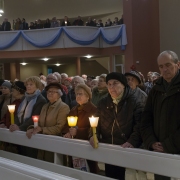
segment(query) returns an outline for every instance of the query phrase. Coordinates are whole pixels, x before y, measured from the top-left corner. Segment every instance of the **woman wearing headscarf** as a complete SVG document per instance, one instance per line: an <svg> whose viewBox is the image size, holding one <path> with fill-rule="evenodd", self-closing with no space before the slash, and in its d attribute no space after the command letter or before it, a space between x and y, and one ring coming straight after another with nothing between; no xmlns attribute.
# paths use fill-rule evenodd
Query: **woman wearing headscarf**
<svg viewBox="0 0 180 180"><path fill-rule="evenodd" d="M8 109L7 105L11 104L14 100L13 96L12 98L11 89L11 85L13 84L9 83L11 82L5 81L1 86L2 95L0 95L0 118L2 119L6 113Z"/></svg>
<svg viewBox="0 0 180 180"><path fill-rule="evenodd" d="M109 92L107 97L103 98L99 103L97 108L97 112L96 116L100 118L99 119L97 130L97 135L100 142L109 144L120 145L124 148L138 148L141 144L141 138L139 129L140 127L140 122L141 114L143 110L144 104L134 93L127 83L126 77L122 73L113 72L108 74L106 78L107 87ZM121 180L125 180L125 168L107 164L105 164L105 173L107 177L109 177ZM90 137L90 142L93 147L94 145L93 137L91 132Z"/></svg>
<svg viewBox="0 0 180 180"><path fill-rule="evenodd" d="M38 126L34 128L30 129L26 132L26 134L29 139L34 135L38 133L44 134L47 135L57 135L55 136L61 135L62 129L63 129L65 124L66 124L67 119L67 115L69 112L69 106L63 102L62 103L61 97L63 94L62 92L63 90L60 84L58 83L50 83L45 89L47 93L47 99L50 101L44 105L41 111L39 118ZM40 150L38 150L38 154L37 158L42 160L50 162L54 162L54 153L52 152Z"/></svg>
<svg viewBox="0 0 180 180"><path fill-rule="evenodd" d="M90 127L89 117L91 117L95 115L97 111L97 109L91 102L92 95L91 90L87 85L83 84L80 84L76 86L75 90L76 100L78 104L74 108L73 107L68 115L69 116L78 116L77 127L73 127L65 130L66 134L63 136L66 138L71 138L72 136L76 139L88 140L89 131L91 126ZM98 169L97 162L87 160L90 170L90 172L95 173L99 172L98 171Z"/></svg>
<svg viewBox="0 0 180 180"><path fill-rule="evenodd" d="M25 81L26 92L24 98L23 98L21 103L18 108L17 113L15 116L15 124L10 125L9 130L12 132L18 130L22 131L26 131L29 126L32 125L33 125L33 121L32 116L35 115L39 115L43 106L46 102L45 98L41 95L41 93L39 89L41 85L41 82L39 77L35 76L28 77ZM37 158L37 151L36 149L20 146L19 147L19 153L22 155L28 156L30 157Z"/></svg>

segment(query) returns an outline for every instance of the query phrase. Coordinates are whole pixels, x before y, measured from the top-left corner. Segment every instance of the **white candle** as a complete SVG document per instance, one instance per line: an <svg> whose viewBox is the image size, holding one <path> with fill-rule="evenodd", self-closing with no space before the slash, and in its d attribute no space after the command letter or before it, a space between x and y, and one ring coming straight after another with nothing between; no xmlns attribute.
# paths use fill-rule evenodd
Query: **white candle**
<svg viewBox="0 0 180 180"><path fill-rule="evenodd" d="M38 126L38 124L39 116L38 115L36 116L32 116L32 117L34 124L34 128Z"/></svg>
<svg viewBox="0 0 180 180"><path fill-rule="evenodd" d="M98 122L99 118L100 117L96 117L92 116L93 117L89 117L91 127L97 127Z"/></svg>

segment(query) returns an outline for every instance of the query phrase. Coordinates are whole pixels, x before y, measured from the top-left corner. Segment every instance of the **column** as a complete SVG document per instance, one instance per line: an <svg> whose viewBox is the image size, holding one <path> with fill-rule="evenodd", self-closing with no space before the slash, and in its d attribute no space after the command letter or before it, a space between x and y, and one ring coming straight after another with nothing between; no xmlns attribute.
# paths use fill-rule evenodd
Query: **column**
<svg viewBox="0 0 180 180"><path fill-rule="evenodd" d="M123 0L123 13L124 23L126 24L128 44L125 51L125 72L130 71L130 66L135 65L137 70L142 72L144 74L151 70L152 71L158 71L158 69L156 61L157 57L160 52L160 43L159 20L159 0Z"/></svg>
<svg viewBox="0 0 180 180"><path fill-rule="evenodd" d="M81 76L81 66L80 57L77 57L76 64L76 74L80 76Z"/></svg>

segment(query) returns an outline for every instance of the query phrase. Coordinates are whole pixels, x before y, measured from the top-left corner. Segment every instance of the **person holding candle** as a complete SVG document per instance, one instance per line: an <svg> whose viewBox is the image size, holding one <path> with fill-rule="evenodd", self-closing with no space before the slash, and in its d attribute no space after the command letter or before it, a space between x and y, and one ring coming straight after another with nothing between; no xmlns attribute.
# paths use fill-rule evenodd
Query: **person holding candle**
<svg viewBox="0 0 180 180"><path fill-rule="evenodd" d="M61 26L71 26L71 25L70 21L69 21L67 16L64 16L64 20L62 22Z"/></svg>
<svg viewBox="0 0 180 180"><path fill-rule="evenodd" d="M12 132L18 130L22 131L26 131L29 126L34 124L33 123L32 116L35 115L39 115L43 106L46 102L45 98L41 95L41 93L39 89L41 85L41 82L39 77L35 76L31 76L25 80L25 84L26 90L24 98L23 98L21 103L18 108L17 113L15 116L15 124L12 124L9 128L10 131ZM21 155L29 156L30 157L37 158L37 151L36 149L20 146L19 147L19 151Z"/></svg>
<svg viewBox="0 0 180 180"><path fill-rule="evenodd" d="M14 100L14 98L12 96L11 92L11 88L12 84L10 82L6 81L2 83L1 87L2 95L0 95L0 115L1 121L2 119L8 110L8 109L7 105L11 104Z"/></svg>
<svg viewBox="0 0 180 180"><path fill-rule="evenodd" d="M72 138L72 137L76 139L88 140L89 131L91 126L90 127L89 117L93 116L97 111L97 109L91 102L92 95L91 90L87 85L83 84L80 84L76 86L75 90L76 100L78 104L74 108L73 107L68 115L69 116L77 116L78 118L76 127L72 127L68 129L66 126L66 129L63 131L67 133L63 136L66 138ZM90 170L90 172L97 173L98 171L98 167L96 162L87 160Z"/></svg>
<svg viewBox="0 0 180 180"><path fill-rule="evenodd" d="M34 135L38 133L44 134L47 135L61 135L62 130L64 127L66 123L67 116L70 110L69 111L69 106L66 104L61 100L61 96L63 95L62 90L63 92L62 86L58 83L49 83L51 84L47 85L45 89L47 93L47 97L49 101L49 102L44 105L39 116L38 126L31 129L27 130L26 134L29 139ZM41 150L38 150L38 154L37 158L43 160L50 162L54 162L54 154L55 153ZM36 117L34 117L34 121Z"/></svg>
<svg viewBox="0 0 180 180"><path fill-rule="evenodd" d="M142 99L138 98L134 91L128 85L126 77L122 74L117 72L112 72L106 76L106 81L109 93L107 97L103 98L98 104L96 117L99 117L98 125L96 130L99 141L103 143L119 145L124 148L138 148L142 142L140 134L140 124L141 116L145 103ZM105 173L107 177L123 180L125 179L125 168L107 164L105 164ZM90 143L94 148L94 139L91 131L90 136Z"/></svg>
<svg viewBox="0 0 180 180"><path fill-rule="evenodd" d="M15 105L15 109L14 114L15 115L17 114L17 110L19 106L22 101L22 99L24 96L26 89L25 84L24 86L24 82L20 81L16 81L12 83L12 88L11 86L12 92L12 96L15 100L10 104ZM9 128L9 127L11 124L11 119L9 110L8 109L6 113L0 122L0 128ZM18 150L17 145L16 145L9 143L3 142L1 145L0 149L3 150L10 152L17 153L18 153Z"/></svg>
<svg viewBox="0 0 180 180"><path fill-rule="evenodd" d="M13 82L11 87L12 89L12 96L14 99L14 101L10 104L15 105L15 110L14 115L16 115L17 111L17 110L19 106L22 101L22 99L24 96L26 89L25 84L24 86L24 82L20 81L17 81ZM7 109L7 111L3 118L1 119L0 124L0 128L9 128L11 124L10 115L9 111Z"/></svg>

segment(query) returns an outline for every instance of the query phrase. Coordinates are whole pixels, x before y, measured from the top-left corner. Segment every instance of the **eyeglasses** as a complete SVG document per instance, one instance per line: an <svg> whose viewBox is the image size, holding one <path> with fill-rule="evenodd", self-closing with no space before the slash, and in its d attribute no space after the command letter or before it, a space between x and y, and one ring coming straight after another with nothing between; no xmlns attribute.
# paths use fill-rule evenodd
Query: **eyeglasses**
<svg viewBox="0 0 180 180"><path fill-rule="evenodd" d="M57 91L47 91L47 94L52 94L59 93Z"/></svg>
<svg viewBox="0 0 180 180"><path fill-rule="evenodd" d="M83 96L85 94L83 93L76 93L76 96Z"/></svg>
<svg viewBox="0 0 180 180"><path fill-rule="evenodd" d="M52 80L56 80L58 79L51 78L47 78L47 80L54 81Z"/></svg>

